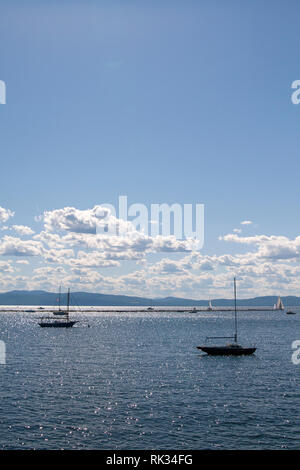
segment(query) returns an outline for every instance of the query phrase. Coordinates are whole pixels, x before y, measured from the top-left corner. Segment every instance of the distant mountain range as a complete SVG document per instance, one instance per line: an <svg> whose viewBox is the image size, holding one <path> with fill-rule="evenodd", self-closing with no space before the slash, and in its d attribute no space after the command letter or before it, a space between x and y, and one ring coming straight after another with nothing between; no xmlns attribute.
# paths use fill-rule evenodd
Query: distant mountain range
<svg viewBox="0 0 300 470"><path fill-rule="evenodd" d="M120 295L112 295L83 292L75 292L71 294L71 304L81 306L179 306L192 306L203 307L208 305L208 300L197 300L172 297L158 298L152 299L139 297ZM0 293L0 305L27 305L38 306L42 305L49 306L56 306L58 303L58 293L49 292L37 290L31 291L15 290L10 292ZM240 306L272 307L277 302L278 296L265 296L245 299L238 299L236 303ZM285 306L300 306L300 297L292 296L286 296L281 298ZM228 307L233 305L233 299L211 299L213 307ZM61 305L66 304L66 294L61 294Z"/></svg>

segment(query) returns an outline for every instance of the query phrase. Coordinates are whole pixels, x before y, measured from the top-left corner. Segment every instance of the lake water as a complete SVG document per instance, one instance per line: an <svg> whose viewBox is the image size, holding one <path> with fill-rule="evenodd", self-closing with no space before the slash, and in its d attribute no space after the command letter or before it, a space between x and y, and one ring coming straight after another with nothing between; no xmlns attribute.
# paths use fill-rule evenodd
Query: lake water
<svg viewBox="0 0 300 470"><path fill-rule="evenodd" d="M258 349L255 355L246 357L210 357L202 354L195 347L203 343L207 335L231 335L234 325L232 312L176 313L135 312L115 313L112 308L99 313L78 314L79 323L72 329L47 329L38 327L38 314L16 312L0 314L0 339L6 343L6 365L0 365L0 448L5 449L264 449L295 449L300 447L300 365L293 365L291 343L300 338L300 315L288 316L281 312L244 312L239 314L240 343L245 344L255 343Z"/></svg>

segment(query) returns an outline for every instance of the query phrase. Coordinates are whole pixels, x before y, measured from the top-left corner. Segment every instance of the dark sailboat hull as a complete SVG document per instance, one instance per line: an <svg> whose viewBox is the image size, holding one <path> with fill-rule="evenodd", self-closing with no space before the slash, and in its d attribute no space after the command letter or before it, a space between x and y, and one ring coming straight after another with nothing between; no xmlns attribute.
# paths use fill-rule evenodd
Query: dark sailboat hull
<svg viewBox="0 0 300 470"><path fill-rule="evenodd" d="M246 348L240 347L240 348L221 346L199 346L196 348L201 350L209 355L220 356L220 355L225 356L232 355L234 356L249 355L253 354L256 350L256 348Z"/></svg>
<svg viewBox="0 0 300 470"><path fill-rule="evenodd" d="M76 321L67 321L65 322L41 322L38 324L42 327L46 327L63 328L68 328L73 327L74 324L78 322Z"/></svg>

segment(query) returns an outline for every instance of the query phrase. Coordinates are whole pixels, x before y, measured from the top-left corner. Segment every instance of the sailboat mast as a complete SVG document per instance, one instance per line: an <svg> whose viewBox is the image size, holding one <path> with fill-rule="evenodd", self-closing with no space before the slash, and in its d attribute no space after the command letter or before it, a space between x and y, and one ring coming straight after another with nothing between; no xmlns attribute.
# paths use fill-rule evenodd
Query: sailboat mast
<svg viewBox="0 0 300 470"><path fill-rule="evenodd" d="M236 343L237 341L237 308L236 291L236 279L234 276L234 301L235 317L235 332L234 339Z"/></svg>
<svg viewBox="0 0 300 470"><path fill-rule="evenodd" d="M68 288L67 301L67 316L69 316L70 299L70 288Z"/></svg>
<svg viewBox="0 0 300 470"><path fill-rule="evenodd" d="M59 288L59 312L61 309L61 285Z"/></svg>

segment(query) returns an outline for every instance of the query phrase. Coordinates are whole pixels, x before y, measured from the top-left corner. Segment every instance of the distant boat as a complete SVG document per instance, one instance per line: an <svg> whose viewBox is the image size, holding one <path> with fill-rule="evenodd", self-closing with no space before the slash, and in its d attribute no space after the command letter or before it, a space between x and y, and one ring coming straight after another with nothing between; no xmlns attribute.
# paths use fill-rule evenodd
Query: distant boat
<svg viewBox="0 0 300 470"><path fill-rule="evenodd" d="M69 317L70 297L70 289L68 289L67 302L67 308L64 314L64 318L59 319L47 318L43 318L38 324L42 327L46 327L65 328L69 328L74 326L78 321L70 321Z"/></svg>
<svg viewBox="0 0 300 470"><path fill-rule="evenodd" d="M284 306L282 301L279 295L277 302L274 306L274 310L279 310L283 311L284 310Z"/></svg>
<svg viewBox="0 0 300 470"><path fill-rule="evenodd" d="M192 307L194 308L190 310L189 313L193 313L197 312L197 308L196 307Z"/></svg>
<svg viewBox="0 0 300 470"><path fill-rule="evenodd" d="M147 309L147 311L154 311L153 304L153 300L151 297L150 305Z"/></svg>
<svg viewBox="0 0 300 470"><path fill-rule="evenodd" d="M209 355L233 355L237 356L244 355L251 355L256 351L256 347L243 347L238 344L237 340L238 336L237 321L237 316L236 293L236 278L234 278L234 300L235 322L235 332L234 336L230 337L209 337L206 339L218 339L223 338L221 339L229 338L234 340L234 342L223 346L199 346L196 348L201 350Z"/></svg>
<svg viewBox="0 0 300 470"><path fill-rule="evenodd" d="M212 311L213 309L212 305L211 300L209 300L209 304L207 309L208 311Z"/></svg>
<svg viewBox="0 0 300 470"><path fill-rule="evenodd" d="M52 327L59 328L57 327L64 328L68 328L73 327L76 322L77 324L77 321L58 320L54 320L56 321L49 322L45 321L42 321L38 324L42 327Z"/></svg>
<svg viewBox="0 0 300 470"><path fill-rule="evenodd" d="M289 310L285 313L288 315L293 315L297 313L290 310Z"/></svg>

